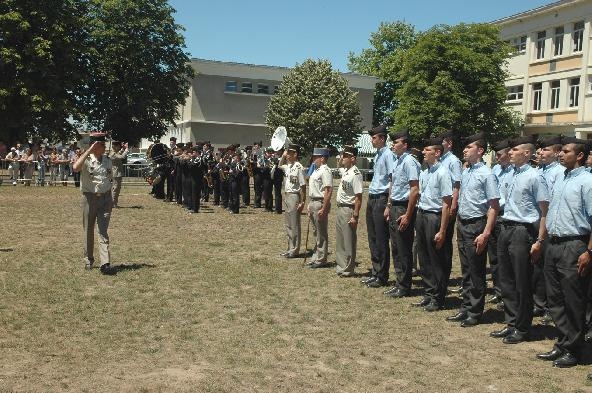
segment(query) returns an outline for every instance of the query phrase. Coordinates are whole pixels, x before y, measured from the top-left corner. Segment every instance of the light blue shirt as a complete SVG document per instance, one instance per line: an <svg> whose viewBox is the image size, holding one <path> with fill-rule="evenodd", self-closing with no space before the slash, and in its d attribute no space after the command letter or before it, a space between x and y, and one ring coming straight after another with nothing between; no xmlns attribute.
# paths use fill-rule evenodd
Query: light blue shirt
<svg viewBox="0 0 592 393"><path fill-rule="evenodd" d="M496 177L486 165L482 162L478 162L465 170L462 174L459 202L458 214L461 219L466 219L482 217L486 215L489 207L489 201L500 197Z"/></svg>
<svg viewBox="0 0 592 393"><path fill-rule="evenodd" d="M555 183L559 179L563 178L566 168L556 161L549 164L540 166L538 169L545 179L550 194L551 194Z"/></svg>
<svg viewBox="0 0 592 393"><path fill-rule="evenodd" d="M423 170L420 175L419 181L420 191L420 197L418 205L419 209L435 212L441 212L443 204L443 197L452 197L452 182L450 174L447 168L443 166L439 161L436 164Z"/></svg>
<svg viewBox="0 0 592 393"><path fill-rule="evenodd" d="M373 175L372 180L369 186L369 194L377 194L388 193L391 178L390 177L394 167L394 156L390 150L385 146L378 150L374 160Z"/></svg>
<svg viewBox="0 0 592 393"><path fill-rule="evenodd" d="M547 230L549 235L558 236L588 235L591 231L592 219L592 176L584 167L580 167L569 172L564 178L557 180L552 195L546 222Z"/></svg>
<svg viewBox="0 0 592 393"><path fill-rule="evenodd" d="M392 178L391 199L397 201L406 201L409 199L410 191L410 187L409 182L419 180L421 168L417 160L412 155L406 152L399 156L395 156L394 168L392 174Z"/></svg>
<svg viewBox="0 0 592 393"><path fill-rule="evenodd" d="M500 209L504 209L507 193L509 189L512 179L514 171L514 167L509 163L504 169L500 164L496 164L492 169L492 173L496 176L500 198L499 203Z"/></svg>
<svg viewBox="0 0 592 393"><path fill-rule="evenodd" d="M447 168L450 174L453 184L461 181L462 175L463 170L461 161L450 151L441 156L440 163Z"/></svg>
<svg viewBox="0 0 592 393"><path fill-rule="evenodd" d="M549 200L548 188L542 175L527 163L521 167L514 170L514 174L508 190L504 211L502 218L506 220L514 221L524 223L534 223L540 219L540 213L538 203Z"/></svg>

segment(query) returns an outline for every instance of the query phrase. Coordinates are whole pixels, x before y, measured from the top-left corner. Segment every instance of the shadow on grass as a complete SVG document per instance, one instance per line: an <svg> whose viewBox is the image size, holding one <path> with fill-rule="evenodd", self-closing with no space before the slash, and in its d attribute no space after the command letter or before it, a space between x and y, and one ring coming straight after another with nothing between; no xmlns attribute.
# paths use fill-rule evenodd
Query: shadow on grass
<svg viewBox="0 0 592 393"><path fill-rule="evenodd" d="M155 268L156 266L155 264L143 263L124 263L117 265L113 265L113 270L117 273L125 271L133 271L144 268Z"/></svg>
<svg viewBox="0 0 592 393"><path fill-rule="evenodd" d="M0 248L0 252L11 252L15 250L12 248Z"/></svg>
<svg viewBox="0 0 592 393"><path fill-rule="evenodd" d="M145 208L141 205L134 205L130 206L118 206L117 209L141 209Z"/></svg>

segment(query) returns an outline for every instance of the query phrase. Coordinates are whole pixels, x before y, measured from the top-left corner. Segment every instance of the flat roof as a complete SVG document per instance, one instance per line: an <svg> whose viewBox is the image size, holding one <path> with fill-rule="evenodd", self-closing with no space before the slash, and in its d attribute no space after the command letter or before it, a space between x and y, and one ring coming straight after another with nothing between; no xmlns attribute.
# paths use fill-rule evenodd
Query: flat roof
<svg viewBox="0 0 592 393"><path fill-rule="evenodd" d="M509 16L495 20L490 22L492 24L504 24L512 22L519 19L530 17L553 10L557 9L562 8L571 4L586 1L584 0L561 0L529 10L522 12Z"/></svg>

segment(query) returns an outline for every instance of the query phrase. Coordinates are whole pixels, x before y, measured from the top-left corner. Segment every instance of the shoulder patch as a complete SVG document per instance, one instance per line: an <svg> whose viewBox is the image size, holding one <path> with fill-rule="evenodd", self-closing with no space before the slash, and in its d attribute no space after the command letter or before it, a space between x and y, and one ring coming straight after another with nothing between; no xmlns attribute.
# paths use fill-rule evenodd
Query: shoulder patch
<svg viewBox="0 0 592 393"><path fill-rule="evenodd" d="M353 175L359 175L361 173L358 169L354 169L353 173L355 174Z"/></svg>

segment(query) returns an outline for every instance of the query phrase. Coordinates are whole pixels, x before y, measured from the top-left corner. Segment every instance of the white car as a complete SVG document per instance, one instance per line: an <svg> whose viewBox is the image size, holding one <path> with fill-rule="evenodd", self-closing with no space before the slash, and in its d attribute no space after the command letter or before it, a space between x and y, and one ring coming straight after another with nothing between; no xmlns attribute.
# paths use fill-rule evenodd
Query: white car
<svg viewBox="0 0 592 393"><path fill-rule="evenodd" d="M145 153L129 153L127 157L127 162L128 164L141 165L146 165L147 163L147 158Z"/></svg>

